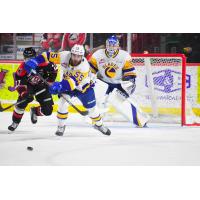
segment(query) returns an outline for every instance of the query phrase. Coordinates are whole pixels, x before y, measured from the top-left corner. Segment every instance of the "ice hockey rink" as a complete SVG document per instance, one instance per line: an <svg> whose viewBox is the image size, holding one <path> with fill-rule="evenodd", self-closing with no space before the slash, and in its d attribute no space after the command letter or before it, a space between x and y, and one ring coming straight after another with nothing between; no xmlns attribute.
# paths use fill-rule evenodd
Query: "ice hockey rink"
<svg viewBox="0 0 200 200"><path fill-rule="evenodd" d="M9 165L14 166L18 165L22 166L31 165L63 165L100 166L104 165L108 166L137 165L200 165L200 128L196 127L180 127L179 125L161 124L149 124L149 128L134 128L127 122L109 122L105 123L112 131L112 136L106 136L94 129L79 114L71 114L69 118L64 137L59 137L54 135L57 124L55 113L49 117L40 117L36 125L31 124L29 113L25 113L24 117L20 125L15 132L11 133L6 129L11 122L12 112L1 112L0 117L0 166ZM27 146L33 147L33 151L28 151Z"/></svg>

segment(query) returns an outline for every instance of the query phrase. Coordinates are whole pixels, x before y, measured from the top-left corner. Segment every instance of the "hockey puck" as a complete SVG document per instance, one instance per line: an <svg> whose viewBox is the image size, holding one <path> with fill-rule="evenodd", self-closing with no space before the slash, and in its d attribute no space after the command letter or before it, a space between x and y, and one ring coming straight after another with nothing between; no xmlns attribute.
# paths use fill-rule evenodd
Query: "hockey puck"
<svg viewBox="0 0 200 200"><path fill-rule="evenodd" d="M28 145L27 150L32 151L33 149L34 148L29 146Z"/></svg>

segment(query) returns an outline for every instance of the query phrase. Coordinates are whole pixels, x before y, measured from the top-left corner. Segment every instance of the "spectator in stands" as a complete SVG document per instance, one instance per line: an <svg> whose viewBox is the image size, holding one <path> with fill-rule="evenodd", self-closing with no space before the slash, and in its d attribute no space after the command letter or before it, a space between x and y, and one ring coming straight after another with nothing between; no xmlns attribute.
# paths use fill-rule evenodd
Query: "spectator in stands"
<svg viewBox="0 0 200 200"><path fill-rule="evenodd" d="M60 50L59 49L61 48L62 41L62 38L63 34L61 33L44 33L42 37L41 44L43 52L44 51L52 51L56 52Z"/></svg>
<svg viewBox="0 0 200 200"><path fill-rule="evenodd" d="M199 63L200 61L200 54L198 50L194 49L191 47L184 47L183 49L183 53L184 53L187 59L187 62L190 63Z"/></svg>
<svg viewBox="0 0 200 200"><path fill-rule="evenodd" d="M61 51L66 50L70 50L75 44L84 45L86 40L87 34L85 33L64 33L62 40Z"/></svg>
<svg viewBox="0 0 200 200"><path fill-rule="evenodd" d="M188 34L183 34L182 33L180 42L182 47L182 53L184 53L185 54L187 58L187 62L191 63L199 63L200 61L200 34L198 33L186 33Z"/></svg>

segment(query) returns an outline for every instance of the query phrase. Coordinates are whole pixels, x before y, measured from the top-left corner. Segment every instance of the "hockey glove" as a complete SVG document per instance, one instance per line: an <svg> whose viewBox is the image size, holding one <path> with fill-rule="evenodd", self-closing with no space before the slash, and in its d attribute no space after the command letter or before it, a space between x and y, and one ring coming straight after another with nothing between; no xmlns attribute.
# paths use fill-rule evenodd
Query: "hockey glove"
<svg viewBox="0 0 200 200"><path fill-rule="evenodd" d="M17 92L18 92L20 97L23 98L27 98L28 96L27 86L25 85L18 85L16 88Z"/></svg>
<svg viewBox="0 0 200 200"><path fill-rule="evenodd" d="M55 82L50 86L49 87L49 92L52 94L57 94L61 93L62 87L62 86L60 82Z"/></svg>
<svg viewBox="0 0 200 200"><path fill-rule="evenodd" d="M29 60L25 63L25 71L26 69L27 73L31 73L33 71L31 70L36 70L36 69L38 65L38 64L35 60L31 59Z"/></svg>

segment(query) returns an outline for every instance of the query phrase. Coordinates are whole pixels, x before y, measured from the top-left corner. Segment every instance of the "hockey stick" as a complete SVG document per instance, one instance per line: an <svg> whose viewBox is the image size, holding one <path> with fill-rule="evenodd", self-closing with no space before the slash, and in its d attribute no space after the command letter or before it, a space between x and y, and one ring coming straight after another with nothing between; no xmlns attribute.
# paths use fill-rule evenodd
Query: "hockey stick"
<svg viewBox="0 0 200 200"><path fill-rule="evenodd" d="M62 94L61 95L65 101L71 105L77 112L83 116L87 116L88 115L88 111L82 111L79 109L70 101ZM34 70L32 70L33 73L38 75L39 78L48 86L50 86L50 84L39 74Z"/></svg>
<svg viewBox="0 0 200 200"><path fill-rule="evenodd" d="M26 101L26 99L24 99L20 101L10 105L10 106L5 107L4 109L2 106L0 101L0 112L2 112L9 109L10 108L14 106L16 106ZM40 90L42 91L37 92L31 96L36 96L44 92L45 91L47 90L45 89Z"/></svg>

